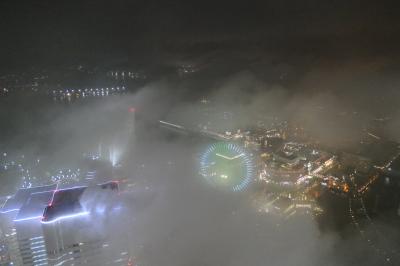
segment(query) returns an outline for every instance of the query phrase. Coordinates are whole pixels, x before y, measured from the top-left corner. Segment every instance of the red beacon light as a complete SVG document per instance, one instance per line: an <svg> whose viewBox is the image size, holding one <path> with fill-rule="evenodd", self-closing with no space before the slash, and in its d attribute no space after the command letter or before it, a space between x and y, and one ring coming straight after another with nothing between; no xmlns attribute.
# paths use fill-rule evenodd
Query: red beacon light
<svg viewBox="0 0 400 266"><path fill-rule="evenodd" d="M132 107L129 107L128 111L131 113L132 113L136 112L136 108Z"/></svg>

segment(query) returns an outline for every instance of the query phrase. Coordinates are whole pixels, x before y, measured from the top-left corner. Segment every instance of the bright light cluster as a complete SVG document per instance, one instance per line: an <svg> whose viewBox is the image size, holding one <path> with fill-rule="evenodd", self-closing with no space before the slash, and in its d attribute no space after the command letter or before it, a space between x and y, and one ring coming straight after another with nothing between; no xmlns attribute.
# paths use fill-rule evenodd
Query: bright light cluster
<svg viewBox="0 0 400 266"><path fill-rule="evenodd" d="M0 157L0 175L4 174L5 175L11 175L21 182L18 182L18 187L25 188L29 188L38 184L39 179L36 177L37 171L36 171L39 166L40 161L39 157L34 160L30 160L23 155L17 156L10 156L4 151Z"/></svg>
<svg viewBox="0 0 400 266"><path fill-rule="evenodd" d="M63 100L61 99L75 98L96 97L104 97L118 94L123 93L127 90L125 86L120 86L122 87L116 86L118 87L102 88L92 88L76 89L68 88L51 90L53 91L51 93L55 100L56 99Z"/></svg>
<svg viewBox="0 0 400 266"><path fill-rule="evenodd" d="M51 175L51 177L50 178L53 183L59 183L66 184L79 181L81 174L80 169L58 169L55 174Z"/></svg>
<svg viewBox="0 0 400 266"><path fill-rule="evenodd" d="M200 156L200 173L207 181L216 186L228 187L230 189L234 191L240 191L244 189L248 186L252 179L254 171L254 166L251 158L247 152L243 148L236 144L224 142L220 142L212 145Z"/></svg>

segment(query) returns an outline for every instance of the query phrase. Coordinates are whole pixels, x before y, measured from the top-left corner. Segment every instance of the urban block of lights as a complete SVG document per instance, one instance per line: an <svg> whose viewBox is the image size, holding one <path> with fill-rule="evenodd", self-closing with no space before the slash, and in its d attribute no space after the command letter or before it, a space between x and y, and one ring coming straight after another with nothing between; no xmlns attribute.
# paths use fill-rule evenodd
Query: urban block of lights
<svg viewBox="0 0 400 266"><path fill-rule="evenodd" d="M81 174L80 169L58 169L55 174L51 175L51 177L50 178L53 183L57 183L66 184L75 182L79 181Z"/></svg>
<svg viewBox="0 0 400 266"><path fill-rule="evenodd" d="M121 87L117 86L119 87L101 88L95 88L75 89L71 89L67 88L63 89L58 89L52 90L52 93L53 97L57 98L82 97L82 98L89 97L104 97L112 95L116 95L116 94L125 92L127 87L123 86Z"/></svg>
<svg viewBox="0 0 400 266"><path fill-rule="evenodd" d="M225 142L219 142L208 147L200 157L200 175L204 177L208 182L214 186L234 191L240 191L244 189L248 186L252 179L254 171L254 165L251 157L247 152L247 151L237 144Z"/></svg>
<svg viewBox="0 0 400 266"><path fill-rule="evenodd" d="M7 175L7 172L11 172L11 175L15 176L21 182L18 186L22 188L29 188L35 185L39 180L34 173L40 162L40 158L30 162L26 159L24 155L18 156L14 159L5 152L3 152L0 161L0 175L2 174Z"/></svg>
<svg viewBox="0 0 400 266"><path fill-rule="evenodd" d="M124 71L109 71L108 73L107 71L107 76L111 76L113 78L117 80L130 79L136 80L139 79L145 79L146 77L147 76L143 74L138 72Z"/></svg>

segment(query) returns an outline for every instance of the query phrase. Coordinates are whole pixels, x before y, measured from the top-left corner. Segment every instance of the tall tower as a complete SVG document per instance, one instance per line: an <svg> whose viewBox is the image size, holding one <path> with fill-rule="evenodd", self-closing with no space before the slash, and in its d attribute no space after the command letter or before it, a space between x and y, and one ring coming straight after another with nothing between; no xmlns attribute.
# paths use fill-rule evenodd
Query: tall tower
<svg viewBox="0 0 400 266"><path fill-rule="evenodd" d="M55 192L52 203L46 208L43 215L42 224L48 257L48 261L49 265L82 265L126 265L128 258L128 252L124 250L115 251L110 241L110 233L105 225L105 220L108 216L112 217L113 207L107 202L117 195L118 185L114 182L109 182L98 186L94 188L82 187L77 187L59 190Z"/></svg>
<svg viewBox="0 0 400 266"><path fill-rule="evenodd" d="M6 237L6 243L8 247L10 259L13 263L13 265L36 265L29 262L28 258L32 258L32 254L37 254L40 252L32 253L38 248L34 245L38 244L35 237L38 233L38 224L40 227L40 220L43 209L46 204L46 198L56 188L56 185L48 185L50 186L35 187L24 189L19 189L15 195L9 199L7 201L1 210L1 225Z"/></svg>
<svg viewBox="0 0 400 266"><path fill-rule="evenodd" d="M125 154L125 158L130 159L133 151L135 147L136 135L135 136L136 118L136 112L137 112L136 108L132 107L131 106L128 110L129 115L127 121L127 125L126 125L128 133L128 146Z"/></svg>
<svg viewBox="0 0 400 266"><path fill-rule="evenodd" d="M21 208L14 222L15 227L17 234L17 239L20 253L23 265L46 265L47 259L47 254L45 246L41 223L44 208L48 205L52 198L53 194L53 190L48 191L36 192L31 194L30 198L26 202Z"/></svg>
<svg viewBox="0 0 400 266"><path fill-rule="evenodd" d="M10 246L14 247L12 257L13 265L23 266L62 265L126 265L129 257L127 245L120 245L116 249L111 237L113 232L107 226L108 217L116 218L119 210L112 204L117 202L118 196L118 182L108 182L90 187L84 186L79 186L68 188L58 189L54 186L48 186L38 189L20 190L6 205L2 210L3 214L11 217L2 217L2 222L8 222L12 236ZM20 207L17 203L21 201L25 202Z"/></svg>

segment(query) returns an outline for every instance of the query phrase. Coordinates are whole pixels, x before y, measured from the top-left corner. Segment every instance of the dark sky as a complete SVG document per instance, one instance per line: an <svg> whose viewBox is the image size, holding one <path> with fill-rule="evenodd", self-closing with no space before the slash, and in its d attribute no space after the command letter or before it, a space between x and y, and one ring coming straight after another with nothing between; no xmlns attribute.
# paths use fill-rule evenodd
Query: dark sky
<svg viewBox="0 0 400 266"><path fill-rule="evenodd" d="M150 57L161 52L176 51L195 53L203 49L230 48L235 47L242 50L251 49L256 46L262 50L292 54L307 53L322 55L335 55L340 54L347 56L354 53L370 55L397 55L400 42L400 20L398 16L398 5L383 1L372 3L365 1L331 1L315 0L293 1L286 0L262 1L198 1L194 3L187 1L136 1L132 0L60 1L36 1L2 0L0 4L0 21L0 68L23 67L34 65L60 64L78 61L101 61L123 57L133 58L146 56Z"/></svg>

